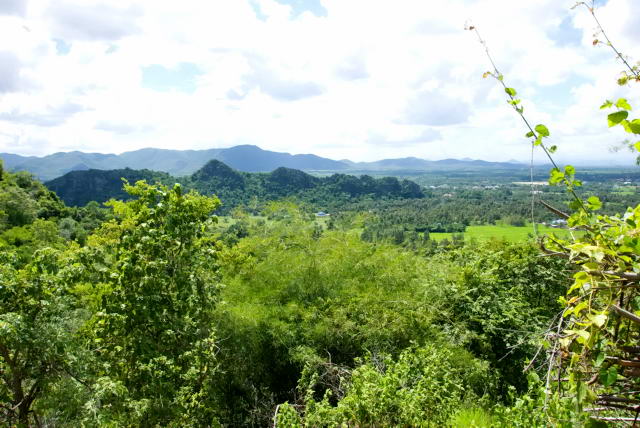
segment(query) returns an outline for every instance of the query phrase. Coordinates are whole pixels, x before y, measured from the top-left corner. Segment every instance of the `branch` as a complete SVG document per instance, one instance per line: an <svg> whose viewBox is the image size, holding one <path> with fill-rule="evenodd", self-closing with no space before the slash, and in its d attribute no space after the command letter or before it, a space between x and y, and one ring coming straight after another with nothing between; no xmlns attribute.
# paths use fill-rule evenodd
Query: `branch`
<svg viewBox="0 0 640 428"><path fill-rule="evenodd" d="M618 409L631 412L635 412L638 410L638 406L632 406L632 407L619 404L601 403L596 403L605 406L605 409L608 410Z"/></svg>
<svg viewBox="0 0 640 428"><path fill-rule="evenodd" d="M635 361L625 360L615 357L606 357L606 361L610 361L618 365L626 367L640 367L640 361Z"/></svg>
<svg viewBox="0 0 640 428"><path fill-rule="evenodd" d="M604 271L603 271L585 271L589 274L595 276L602 276L600 277L609 276L616 276L622 279L633 281L640 281L640 274L629 272Z"/></svg>
<svg viewBox="0 0 640 428"><path fill-rule="evenodd" d="M544 239L539 240L541 249L545 254L545 255L561 257L564 258L569 259L569 251L567 248L567 253L563 252L553 251L546 248L544 244Z"/></svg>
<svg viewBox="0 0 640 428"><path fill-rule="evenodd" d="M277 419L280 406L280 404L278 404L275 409L274 415L273 418L273 423L272 428L277 428Z"/></svg>
<svg viewBox="0 0 640 428"><path fill-rule="evenodd" d="M638 324L640 324L640 317L612 303L611 307L615 312L621 316L630 320Z"/></svg>
<svg viewBox="0 0 640 428"><path fill-rule="evenodd" d="M555 208L544 201L542 200L537 201L550 211L554 213L560 217L567 219L571 216L570 215L561 211L560 210Z"/></svg>
<svg viewBox="0 0 640 428"><path fill-rule="evenodd" d="M523 107L517 107L517 102L520 102L514 97L515 93L510 91L504 81L504 77L497 67L489 51L487 44L482 38L478 30L475 26L471 25L464 28L467 30L473 31L476 33L478 40L485 50L487 56L494 70L493 72L488 73L498 80L508 95L511 104L513 108L519 115L530 132L528 135L532 136L537 141L541 148L548 158L553 166L553 168L559 171L560 169L543 142L542 141L542 136L531 125L523 113ZM567 190L578 203L580 207L585 213L589 212L583 202L567 179L565 177L565 182L567 186Z"/></svg>
<svg viewBox="0 0 640 428"><path fill-rule="evenodd" d="M606 402L612 402L631 403L640 403L640 400L621 397L607 396L600 396L596 401L601 402L599 401Z"/></svg>
<svg viewBox="0 0 640 428"><path fill-rule="evenodd" d="M591 416L591 420L592 419L603 421L608 421L615 422L613 421L626 422L635 422L639 419L635 418L627 417L605 417Z"/></svg>

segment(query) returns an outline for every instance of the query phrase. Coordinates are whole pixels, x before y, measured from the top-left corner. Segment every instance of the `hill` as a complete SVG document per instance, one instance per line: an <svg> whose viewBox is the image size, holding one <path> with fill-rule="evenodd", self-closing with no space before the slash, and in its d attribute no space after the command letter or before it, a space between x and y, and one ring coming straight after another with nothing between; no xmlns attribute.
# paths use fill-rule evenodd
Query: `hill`
<svg viewBox="0 0 640 428"><path fill-rule="evenodd" d="M187 176L197 171L212 159L216 159L239 171L248 172L270 172L280 167L309 171L341 172L394 171L470 170L483 170L487 168L520 169L524 167L520 163L449 159L433 161L413 157L394 159L385 159L373 162L354 162L347 160L338 161L310 154L293 154L264 150L254 145L240 145L229 148L200 150L173 150L149 148L117 154L86 153L77 151L71 152L61 152L42 157L31 156L27 157L8 153L0 153L0 158L3 159L8 170L22 170L31 172L40 179L45 181L54 179L72 171L93 169L110 170L129 168L139 170L145 169L165 172L174 176Z"/></svg>
<svg viewBox="0 0 640 428"><path fill-rule="evenodd" d="M164 173L147 170L122 169L106 171L95 169L71 172L44 184L69 205L84 205L90 201L105 202L111 198L126 199L127 195L122 190L122 177L132 183L143 178L150 182L159 181L163 183L180 182L188 189L194 189L203 194L217 194L223 202L225 211L239 205L247 204L254 198L263 201L279 199L285 197L293 197L301 201L325 207L335 201L370 196L380 198L419 198L424 196L420 186L410 180L399 180L393 177L374 178L365 175L360 177L343 174L336 174L325 177L315 177L297 169L280 167L269 173L255 173L238 171L217 160L212 160L189 177L176 178Z"/></svg>
<svg viewBox="0 0 640 428"><path fill-rule="evenodd" d="M69 206L82 206L91 201L104 202L112 198L119 199L126 199L130 196L123 189L123 178L132 184L142 179L150 183L159 182L166 184L172 181L172 177L165 173L146 170L134 170L126 168L114 170L102 170L94 169L73 171L55 179L45 183L46 187L54 192Z"/></svg>

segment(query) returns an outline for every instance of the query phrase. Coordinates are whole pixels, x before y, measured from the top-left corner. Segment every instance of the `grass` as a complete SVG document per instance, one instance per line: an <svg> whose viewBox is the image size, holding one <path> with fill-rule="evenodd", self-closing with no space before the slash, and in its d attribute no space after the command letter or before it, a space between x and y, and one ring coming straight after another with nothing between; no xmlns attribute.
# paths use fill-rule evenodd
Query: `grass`
<svg viewBox="0 0 640 428"><path fill-rule="evenodd" d="M492 239L503 239L510 242L518 242L525 241L533 235L533 229L531 225L520 227L503 224L493 225L467 226L464 236L465 240L469 240L474 239L480 241L484 241ZM537 224L538 234L555 234L562 238L568 237L569 231L565 229L553 228ZM227 227L239 221L231 216L218 216L218 227ZM452 240L452 233L438 233L434 232L430 234L430 238L437 241L445 239ZM329 217L323 218L315 218L314 221L322 226L326 230ZM261 219L265 220L269 223L273 222L262 216L249 216L250 220L255 221ZM362 233L362 228L354 228L353 231L358 234Z"/></svg>
<svg viewBox="0 0 640 428"><path fill-rule="evenodd" d="M618 186L614 188L613 193L620 195L625 196L635 195L637 191L637 187L635 186Z"/></svg>
<svg viewBox="0 0 640 428"><path fill-rule="evenodd" d="M522 227L506 225L483 225L481 226L471 226L467 227L464 236L466 240L474 239L481 241L493 239L503 239L510 242L516 242L528 240L533 234L533 229L531 225ZM538 234L550 234L554 233L561 237L565 237L569 235L569 230L548 227L546 226L538 225ZM430 233L430 238L439 241L445 238L451 240L452 233Z"/></svg>
<svg viewBox="0 0 640 428"><path fill-rule="evenodd" d="M494 426L494 422L490 413L483 409L479 408L471 408L467 409L463 409L456 413L450 422L450 426L453 428L482 428Z"/></svg>

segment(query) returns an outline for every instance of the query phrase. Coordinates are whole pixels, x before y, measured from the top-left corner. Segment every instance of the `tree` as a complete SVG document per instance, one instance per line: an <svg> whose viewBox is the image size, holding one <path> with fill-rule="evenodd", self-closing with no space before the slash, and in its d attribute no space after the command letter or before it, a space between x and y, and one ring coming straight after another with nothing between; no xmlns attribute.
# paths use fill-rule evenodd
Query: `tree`
<svg viewBox="0 0 640 428"><path fill-rule="evenodd" d="M72 305L73 301L60 267L67 264L58 251L46 248L38 251L30 263L20 269L20 260L14 253L6 251L1 254L0 274L0 423L10 426L29 427L32 420L39 421L33 410L33 405L42 395L49 384L65 372L73 353L71 348L73 332L77 329Z"/></svg>
<svg viewBox="0 0 640 428"><path fill-rule="evenodd" d="M171 189L161 185L150 185L138 181L134 186L125 185L125 191L138 199L128 202L110 201L117 219L104 224L92 241L97 254L105 248L103 262L110 265L102 277L106 288L97 312L91 321L92 339L96 352L96 392L89 406L96 411L100 424L109 422L129 426L210 426L215 418L208 393L216 367L216 349L213 322L213 313L218 296L216 277L217 244L205 235L207 225L213 221L211 214L219 205L218 198L200 196L195 193L183 194L181 186L177 184ZM93 268L95 260L87 259Z"/></svg>

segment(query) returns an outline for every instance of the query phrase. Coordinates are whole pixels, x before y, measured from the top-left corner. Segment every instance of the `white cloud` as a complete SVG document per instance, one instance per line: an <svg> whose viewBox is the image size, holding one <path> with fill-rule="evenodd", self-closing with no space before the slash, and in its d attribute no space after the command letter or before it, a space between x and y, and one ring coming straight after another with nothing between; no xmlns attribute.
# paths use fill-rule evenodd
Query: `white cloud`
<svg viewBox="0 0 640 428"><path fill-rule="evenodd" d="M0 22L0 151L41 155L63 150L118 152L145 147L186 148L226 147L238 144L255 144L267 149L362 160L409 156L433 158L470 157L494 160L527 159L530 154L524 126L510 109L497 82L480 76L491 67L473 33L463 31L465 20L471 19L480 30L508 84L518 89L531 122L548 124L561 159L606 162L633 160L628 154L611 154L607 148L625 136L607 129L605 114L597 109L602 100L624 95L640 107L639 87L618 88L614 79L622 68L605 46L591 47L594 24L586 10L569 10L575 1L510 2L505 0L455 0L447 2L408 0L399 3L365 0L321 0L325 14L302 13L274 0L230 0L183 2L172 0L30 0L26 2L1 2ZM640 60L639 35L640 17L632 12L633 0L610 0L598 13L610 36L624 53ZM159 88L143 84L143 69L153 66L178 71L183 63L200 72L193 78L194 92L183 92L179 84ZM70 49L64 56L57 53L60 40ZM581 38L581 45L564 42Z"/></svg>
<svg viewBox="0 0 640 428"><path fill-rule="evenodd" d="M24 113L17 110L9 111L11 112L0 113L0 120L23 124L34 125L42 127L52 127L62 125L68 119L74 115L84 110L84 108L80 105L69 102L62 105L54 107L48 106L44 110L36 112L28 112Z"/></svg>
<svg viewBox="0 0 640 428"><path fill-rule="evenodd" d="M141 16L141 10L134 5L124 8L114 7L105 3L89 4L84 0L84 2L72 2L67 0L59 1L50 4L45 14L50 27L53 37L71 41L79 40L100 41L113 41L121 39L126 36L134 34L140 31L136 21Z"/></svg>
<svg viewBox="0 0 640 428"><path fill-rule="evenodd" d="M470 113L470 108L464 101L447 96L443 91L419 91L408 100L407 107L405 113L405 123L412 124L439 126L458 124L466 122Z"/></svg>
<svg viewBox="0 0 640 428"><path fill-rule="evenodd" d="M0 15L16 15L23 16L26 12L27 0L3 0L0 4Z"/></svg>
<svg viewBox="0 0 640 428"><path fill-rule="evenodd" d="M20 84L20 71L21 65L19 59L13 52L4 52L0 51L0 93L13 92L18 91Z"/></svg>

